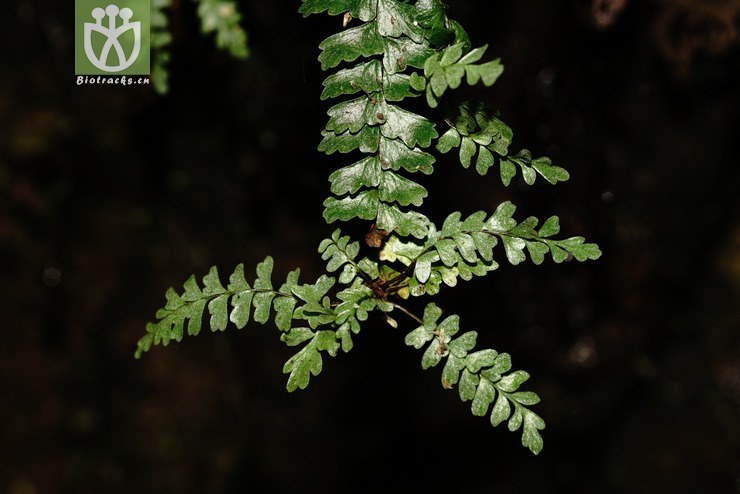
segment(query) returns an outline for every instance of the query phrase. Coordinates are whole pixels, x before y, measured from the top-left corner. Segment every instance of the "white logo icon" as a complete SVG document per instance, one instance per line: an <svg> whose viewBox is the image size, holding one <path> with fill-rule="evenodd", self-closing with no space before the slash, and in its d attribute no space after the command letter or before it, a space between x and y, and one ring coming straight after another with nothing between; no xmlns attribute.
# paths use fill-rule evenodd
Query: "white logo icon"
<svg viewBox="0 0 740 494"><path fill-rule="evenodd" d="M112 4L107 6L105 10L99 7L93 9L91 15L97 21L93 23L84 23L84 45L86 56L95 67L106 72L119 72L131 66L137 60L141 47L141 22L129 22L133 15L133 11L129 8L119 9L117 5ZM124 54L124 49L118 38L129 30L133 30L134 38L133 48L128 57ZM92 44L92 32L97 32L105 36L106 40L99 55L94 52ZM111 66L107 64L111 50L114 50L118 60L118 65ZM103 19L107 14L108 20L108 26L103 26ZM124 20L121 25L117 27L117 16Z"/></svg>

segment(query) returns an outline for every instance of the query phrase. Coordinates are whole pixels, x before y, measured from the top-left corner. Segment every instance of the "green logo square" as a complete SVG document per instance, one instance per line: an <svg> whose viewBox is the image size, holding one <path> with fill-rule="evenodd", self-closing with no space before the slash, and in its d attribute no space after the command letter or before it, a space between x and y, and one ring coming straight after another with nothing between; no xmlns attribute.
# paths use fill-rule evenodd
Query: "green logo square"
<svg viewBox="0 0 740 494"><path fill-rule="evenodd" d="M150 75L150 0L75 0L75 75Z"/></svg>

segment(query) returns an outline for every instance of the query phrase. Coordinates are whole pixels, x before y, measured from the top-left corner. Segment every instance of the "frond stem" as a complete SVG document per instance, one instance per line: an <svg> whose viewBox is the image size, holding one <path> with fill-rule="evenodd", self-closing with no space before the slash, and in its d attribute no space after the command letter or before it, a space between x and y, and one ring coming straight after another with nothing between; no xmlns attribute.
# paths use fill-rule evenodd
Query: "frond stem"
<svg viewBox="0 0 740 494"><path fill-rule="evenodd" d="M394 302L391 302L394 308L399 310L418 323L418 324L423 325L423 320L419 317L404 307Z"/></svg>

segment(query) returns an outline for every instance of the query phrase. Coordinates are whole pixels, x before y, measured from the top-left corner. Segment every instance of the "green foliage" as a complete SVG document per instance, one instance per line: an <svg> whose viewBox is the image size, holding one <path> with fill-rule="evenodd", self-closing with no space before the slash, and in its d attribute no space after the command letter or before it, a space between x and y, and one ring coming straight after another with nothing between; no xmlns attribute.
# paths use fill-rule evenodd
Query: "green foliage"
<svg viewBox="0 0 740 494"><path fill-rule="evenodd" d="M217 48L228 50L230 54L236 58L245 59L248 55L246 32L240 27L241 17L235 2L230 0L195 0L199 3L197 12L201 20L201 28L204 35L215 31L215 39Z"/></svg>
<svg viewBox="0 0 740 494"><path fill-rule="evenodd" d="M326 222L348 221L356 218L373 221L379 230L425 238L431 222L422 214L408 206L420 207L428 193L422 185L402 175L399 171L432 173L435 158L425 150L438 135L433 122L394 103L418 96L427 84L420 72L407 69L420 68L436 53L426 38L427 30L419 20L421 12L414 6L392 0L376 2L304 2L300 11L305 15L327 10L331 13L347 12L366 22L329 37L320 44L322 69L330 69L342 63L365 59L326 78L322 99L361 94L336 104L328 110L329 118L319 149L330 154L336 151L346 153L357 150L367 156L331 174L333 196L324 201ZM438 8L425 11L428 18L432 12L439 15L442 11Z"/></svg>
<svg viewBox="0 0 740 494"><path fill-rule="evenodd" d="M497 118L488 114L480 104L465 103L459 106L459 114L452 120L448 120L449 128L437 142L437 150L445 154L455 148L459 148L459 160L464 168L469 168L473 162L479 175L485 175L498 158L502 183L507 187L517 172L517 165L520 169L525 183L533 185L538 174L553 185L569 179L569 174L565 169L553 165L550 159L546 157L533 159L529 150L523 150L512 156L508 155L508 149L512 141L513 133L507 125Z"/></svg>
<svg viewBox="0 0 740 494"><path fill-rule="evenodd" d="M530 217L519 223L513 217L516 207L508 201L499 205L495 212L489 217L482 211L472 214L463 220L459 212L454 212L449 215L439 231L433 225L424 243L413 240L405 241L395 235L391 235L380 254L380 259L392 262L399 261L408 267L411 275L407 281L411 295L433 295L438 293L441 283L451 287L456 286L458 277L468 281L473 275L482 276L498 268L499 264L494 259L494 248L501 242L508 262L515 266L527 259L525 249L533 263L538 265L545 261L545 255L549 252L555 262L560 263L570 258L580 261L598 259L602 253L595 244L585 243L583 237L572 237L560 240L549 238L559 233L559 218L553 215L537 230L538 218Z"/></svg>
<svg viewBox="0 0 740 494"><path fill-rule="evenodd" d="M238 329L245 328L251 317L257 322L264 324L269 320L273 308L275 313L274 317L276 326L285 332L290 329L293 312L297 300L292 291L297 285L299 269L290 273L286 281L278 291L274 289L271 280L273 261L272 257L268 257L257 266L257 278L251 287L244 277L244 267L241 263L230 276L228 284L225 289L220 280L216 266L212 267L208 274L202 278L202 289L193 275L184 283L182 295L170 287L166 293L167 304L156 313L157 322L148 324L146 328L147 334L139 340L136 356L138 358L154 344L168 345L170 341L181 341L186 327L188 335L197 335L200 331L204 311L207 306L210 316L210 327L212 331L223 331L230 320Z"/></svg>
<svg viewBox="0 0 740 494"><path fill-rule="evenodd" d="M455 152L464 169L473 165L481 176L498 163L501 182L507 187L519 171L525 184L533 185L538 175L552 185L568 180L568 172L545 157L535 158L526 149L510 155L513 131L492 112L475 102L465 102L444 118L447 128L441 136L434 121L408 106L409 99L422 97L432 109L461 84L492 86L504 70L499 60L483 61L487 46L474 49L461 24L450 19L440 0L304 0L299 11L305 16L324 12L343 16L345 29L320 43L319 63L329 73L323 83L322 100L334 99L318 149L327 154L339 153L353 157L328 176L331 194L323 203L326 223L364 221L369 228L363 245L337 229L317 249L327 269L313 284L298 284L299 270L292 271L277 290L272 283L272 257L257 265L255 282L247 283L242 265L237 266L224 288L214 267L199 284L193 276L185 282L182 293L168 289L165 304L138 343L137 358L153 345L179 341L185 333L198 334L208 308L210 330L223 331L230 322L241 329L251 320L263 324L273 320L287 346L299 348L284 364L288 391L305 388L323 369L324 357L352 350L354 336L376 316L396 329L395 311L419 324L405 336L406 344L422 350L423 370L443 363L442 387L457 388L461 400L470 402L473 415L488 416L493 427L507 421L509 431L522 430L522 444L536 454L542 451L544 420L528 408L540 402L536 393L519 389L530 374L512 370L510 355L490 349L474 350L478 333L471 331L461 333L457 314L442 318L442 310L430 301L419 318L403 305L409 297L435 296L443 285L449 287L496 270L504 257L512 266L530 260L538 266L549 256L554 262L595 260L602 256L598 246L579 236L560 238L559 218L553 215L541 223L534 216L515 220L516 205L506 200L492 212L479 211L464 217L458 210L450 213L439 228L421 209L429 192L421 180L434 172L435 154ZM218 44L239 57L246 54L232 1L201 0L199 10L205 31L217 31Z"/></svg>
<svg viewBox="0 0 740 494"><path fill-rule="evenodd" d="M455 89L459 87L464 77L468 85L475 85L481 80L485 86L492 86L504 70L499 59L481 64L476 63L482 58L488 45L469 51L463 56L466 42L458 42L429 57L424 64L424 76L429 82L426 88L426 98L430 107L436 107L447 89Z"/></svg>
<svg viewBox="0 0 740 494"><path fill-rule="evenodd" d="M244 59L248 57L249 53L246 33L240 25L241 17L235 2L231 0L195 0L198 4L197 13L201 20L201 30L203 34L215 33L215 43L218 48L226 50L235 58ZM152 58L151 80L157 93L166 94L169 90L169 75L167 64L172 57L169 48L172 42L172 37L169 27L169 22L166 10L172 9L172 0L151 0L151 36Z"/></svg>
<svg viewBox="0 0 740 494"><path fill-rule="evenodd" d="M448 390L457 385L461 401L471 401L471 410L474 416L485 416L490 411L490 422L494 427L507 420L509 431L516 431L523 425L522 444L536 454L543 448L543 441L539 431L545 428L544 420L526 407L541 401L535 392L519 391L519 386L529 379L529 374L524 371L510 372L512 366L510 356L505 353L500 354L491 348L470 353L476 345L477 332L469 331L459 335L459 316L451 315L438 322L443 312L432 302L426 306L420 326L406 335L405 343L417 349L426 348L422 357L422 369L434 367L446 359L442 372L442 386Z"/></svg>
<svg viewBox="0 0 740 494"><path fill-rule="evenodd" d="M150 6L151 10L151 24L150 28L152 55L151 81L156 91L160 94L164 94L168 92L169 88L168 72L166 66L171 57L169 47L172 41L172 36L169 30L169 21L165 10L171 7L171 0L151 0Z"/></svg>

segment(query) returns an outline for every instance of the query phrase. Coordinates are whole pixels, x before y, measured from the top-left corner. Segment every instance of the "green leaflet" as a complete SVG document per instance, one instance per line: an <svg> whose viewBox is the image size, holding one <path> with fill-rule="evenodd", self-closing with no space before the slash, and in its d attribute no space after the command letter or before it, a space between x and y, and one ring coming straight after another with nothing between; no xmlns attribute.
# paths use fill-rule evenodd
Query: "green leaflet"
<svg viewBox="0 0 740 494"><path fill-rule="evenodd" d="M326 268L328 272L334 272L343 267L346 272L352 272L353 276L345 281L340 278L340 283L349 284L354 280L355 276L365 276L371 280L378 278L379 272L377 263L366 258L356 261L360 247L358 242L350 242L350 236L342 236L340 228L333 232L331 238L323 240L320 245L318 251L322 256L323 260L328 261Z"/></svg>
<svg viewBox="0 0 740 494"><path fill-rule="evenodd" d="M370 156L352 165L340 169L331 174L329 179L332 183L331 190L334 194L339 195L353 194L362 188L377 188L379 192L379 200L388 203L396 202L404 206L411 204L420 206L427 193L426 189L419 184L396 173L382 170L378 156Z"/></svg>
<svg viewBox="0 0 740 494"><path fill-rule="evenodd" d="M402 211L397 207L393 205L388 205L380 202L377 215L377 227L382 230L390 232L393 231L402 236L412 236L418 239L425 238L428 234L429 228L431 223L427 217L420 213L415 211Z"/></svg>
<svg viewBox="0 0 740 494"><path fill-rule="evenodd" d="M544 420L526 407L539 403L539 397L531 391L519 391L520 386L529 378L529 374L523 371L509 372L512 363L508 354L500 354L490 349L470 353L475 345L477 333L470 331L455 337L459 331L459 317L449 316L438 322L442 315L441 310L433 303L429 303L425 309L421 325L407 334L404 343L418 349L426 347L422 357L422 368L426 369L438 365L442 360L447 359L442 372L442 386L451 390L456 384L461 401L471 401L471 411L474 416L486 416L490 411L490 422L494 427L507 420L510 431L516 431L523 425L522 444L536 454L543 449L543 441L539 431L545 428Z"/></svg>
<svg viewBox="0 0 740 494"><path fill-rule="evenodd" d="M201 19L201 29L204 34L214 32L216 33L216 47L228 50L233 57L242 59L247 58L249 53L246 42L246 34L240 25L241 17L235 2L228 0L195 0L199 3L198 14Z"/></svg>
<svg viewBox="0 0 740 494"><path fill-rule="evenodd" d="M330 15L340 15L349 12L354 18L358 18L364 21L370 21L375 15L375 6L376 0L303 0L299 12L305 16L321 13L325 11Z"/></svg>
<svg viewBox="0 0 740 494"><path fill-rule="evenodd" d="M338 220L347 221L356 218L367 220L373 220L378 216L379 202L376 190L365 190L356 196L339 199L332 197L327 198L324 202L325 209L323 215L327 223L331 223Z"/></svg>
<svg viewBox="0 0 740 494"><path fill-rule="evenodd" d="M417 147L410 148L402 141L398 139L390 139L382 136L379 140L379 146L378 157L382 168L397 171L401 169L411 173L418 171L428 175L433 172L433 165L435 158L430 154Z"/></svg>
<svg viewBox="0 0 740 494"><path fill-rule="evenodd" d="M527 184L531 185L535 182L536 174L539 174L549 182L555 184L560 181L565 181L569 179L569 175L567 171L562 168L552 165L550 159L545 157L533 159L529 150L523 150L513 156L508 157L509 161L519 166L522 172L522 177Z"/></svg>
<svg viewBox="0 0 740 494"><path fill-rule="evenodd" d="M383 54L383 67L387 74L392 74L405 71L409 67L421 69L428 57L435 53L435 50L425 43L417 43L408 38L402 37L394 39L386 39Z"/></svg>
<svg viewBox="0 0 740 494"><path fill-rule="evenodd" d="M369 99L365 95L357 98L337 104L329 109L327 113L330 117L325 129L336 134L340 134L346 131L355 134L367 126L379 125L385 121L385 113L387 113L387 105L384 101Z"/></svg>
<svg viewBox="0 0 740 494"><path fill-rule="evenodd" d="M289 374L287 385L287 390L291 392L299 388L304 390L307 386L311 376L315 376L319 374L323 368L323 360L320 352L325 351L331 356L335 356L340 345L336 337L336 332L328 330L323 330L315 333L309 342L296 354L287 361L283 368L283 372Z"/></svg>
<svg viewBox="0 0 740 494"><path fill-rule="evenodd" d="M410 149L416 146L427 147L431 145L432 140L438 136L433 123L427 119L411 112L402 109L394 105L388 105L386 113L384 115L385 124L381 128L382 135L390 139L401 139Z"/></svg>
<svg viewBox="0 0 740 494"><path fill-rule="evenodd" d="M306 303L295 310L294 317L307 320L311 329L315 329L321 326L331 324L335 318L335 313L330 304L330 300L327 294L328 290L334 285L336 279L322 275L314 285L305 285L292 289L295 295Z"/></svg>
<svg viewBox="0 0 740 494"><path fill-rule="evenodd" d="M376 59L368 62L359 64L351 68L341 70L335 74L326 78L323 83L324 89L321 95L321 99L335 98L341 95L350 95L362 92L366 94L378 92L382 90L387 101L400 101L407 97L412 97L417 95L412 84L418 84L417 78L408 75L399 73L389 74L384 73L381 61Z"/></svg>
<svg viewBox="0 0 740 494"><path fill-rule="evenodd" d="M350 242L350 236L341 236L341 230L338 229L333 232L331 238L323 240L319 246L318 252L322 255L322 259L328 262L326 268L328 272L332 272L336 271L345 264L350 263L354 264L354 260L359 252L359 242Z"/></svg>
<svg viewBox="0 0 740 494"><path fill-rule="evenodd" d="M391 203L395 202L403 206L413 205L420 206L427 195L427 191L424 187L417 183L400 175L390 171L383 171L380 183L379 192L379 196L380 200L386 203Z"/></svg>
<svg viewBox="0 0 740 494"><path fill-rule="evenodd" d="M381 36L388 38L397 38L404 35L411 39L414 43L421 43L424 38L424 28L420 26L417 17L417 12L414 6L393 0L378 0L377 15L377 29Z"/></svg>
<svg viewBox="0 0 740 494"><path fill-rule="evenodd" d="M437 47L447 45L455 41L455 32L447 26L449 22L444 12L444 8L439 0L422 0L417 2L416 6L418 14L417 17L418 24L424 28L424 35L430 46Z"/></svg>
<svg viewBox="0 0 740 494"><path fill-rule="evenodd" d="M352 62L361 57L368 57L381 54L384 47L381 37L373 23L367 23L341 32L330 37L323 41L319 46L322 51L319 60L324 70L335 67L342 62Z"/></svg>
<svg viewBox="0 0 740 494"><path fill-rule="evenodd" d="M440 99L448 89L458 89L464 77L468 85L474 85L482 81L485 86L492 86L504 70L499 59L481 64L476 63L483 57L488 45L464 53L466 48L467 41L461 41L446 48L427 59L424 65L424 74L428 82L426 90L426 100L430 107L437 107Z"/></svg>
<svg viewBox="0 0 740 494"><path fill-rule="evenodd" d="M350 68L341 70L335 74L328 77L323 81L324 89L321 95L321 99L333 98L342 95L351 95L359 92L370 93L376 92L381 90L383 85L383 75L381 70L382 66L380 60L371 60L371 61L359 64Z"/></svg>
<svg viewBox="0 0 740 494"><path fill-rule="evenodd" d="M339 195L354 194L361 188L376 188L380 185L381 179L383 173L377 156L369 156L349 166L340 169L332 173L329 177L329 181L332 182L331 190L334 194Z"/></svg>
<svg viewBox="0 0 740 494"><path fill-rule="evenodd" d="M332 131L322 131L323 139L317 149L327 154L333 154L334 152L347 153L354 150L358 150L364 153L373 153L377 151L379 138L379 131L378 127L365 126L358 132L354 134L348 131L337 134Z"/></svg>
<svg viewBox="0 0 740 494"><path fill-rule="evenodd" d="M325 129L338 135L348 131L353 134L360 132L364 127L380 125L380 131L384 137L391 139L401 139L407 147L412 148L418 145L422 147L428 147L437 134L433 124L425 118L402 109L394 105L387 104L384 100L370 98L364 96L340 103L330 108L328 112L330 119Z"/></svg>

